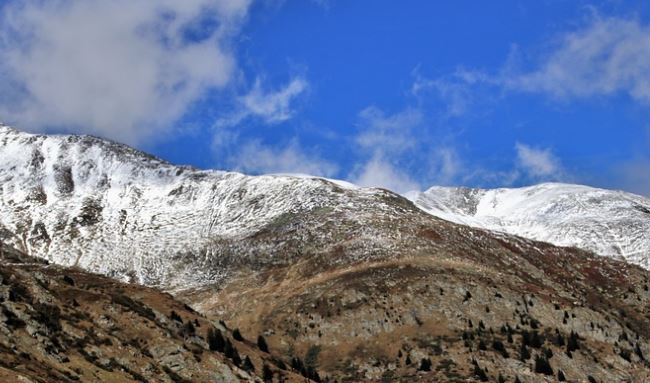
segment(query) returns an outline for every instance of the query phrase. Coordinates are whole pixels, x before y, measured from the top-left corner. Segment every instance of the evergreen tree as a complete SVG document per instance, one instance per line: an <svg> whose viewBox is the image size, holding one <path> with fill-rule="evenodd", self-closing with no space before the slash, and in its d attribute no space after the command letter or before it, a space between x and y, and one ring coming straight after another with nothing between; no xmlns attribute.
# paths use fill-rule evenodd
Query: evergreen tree
<svg viewBox="0 0 650 383"><path fill-rule="evenodd" d="M244 360L242 368L246 371L250 372L254 372L255 370L255 368L249 356L246 356Z"/></svg>
<svg viewBox="0 0 650 383"><path fill-rule="evenodd" d="M265 383L269 383L273 381L273 373L269 366L265 364L264 363L262 373L263 379Z"/></svg>
<svg viewBox="0 0 650 383"><path fill-rule="evenodd" d="M567 348L566 346L567 353L572 352L579 349L580 348L579 343L579 338L578 334L574 331L571 331L569 338L567 342Z"/></svg>
<svg viewBox="0 0 650 383"><path fill-rule="evenodd" d="M185 336L191 336L195 335L196 330L192 322L188 320L183 327L183 332Z"/></svg>
<svg viewBox="0 0 650 383"><path fill-rule="evenodd" d="M520 360L523 361L529 360L531 356L530 352L525 344L522 343L520 350Z"/></svg>
<svg viewBox="0 0 650 383"><path fill-rule="evenodd" d="M483 368L481 368L476 362L474 365L474 371L473 373L476 378L482 382L486 382L490 380L489 379Z"/></svg>
<svg viewBox="0 0 650 383"><path fill-rule="evenodd" d="M207 339L210 351L224 352L225 346L225 341L219 329L209 328L207 334Z"/></svg>
<svg viewBox="0 0 650 383"><path fill-rule="evenodd" d="M262 351L267 353L269 352L267 342L266 344L265 338L261 335L259 335L257 341L258 348Z"/></svg>
<svg viewBox="0 0 650 383"><path fill-rule="evenodd" d="M548 360L545 356L539 355L535 358L535 362L534 371L537 373L543 374L548 376L553 375L553 371Z"/></svg>
<svg viewBox="0 0 650 383"><path fill-rule="evenodd" d="M240 331L237 327L233 332L233 338L238 341L243 341L244 339L240 332Z"/></svg>
<svg viewBox="0 0 650 383"><path fill-rule="evenodd" d="M432 364L431 360L427 358L423 358L418 369L420 371L431 371Z"/></svg>
<svg viewBox="0 0 650 383"><path fill-rule="evenodd" d="M173 310L172 310L170 314L170 318L175 321L182 323L183 323L183 321L181 317Z"/></svg>
<svg viewBox="0 0 650 383"><path fill-rule="evenodd" d="M509 354L506 349L504 345L501 341L497 340L494 340L492 345L493 349L497 351L505 358L509 358Z"/></svg>

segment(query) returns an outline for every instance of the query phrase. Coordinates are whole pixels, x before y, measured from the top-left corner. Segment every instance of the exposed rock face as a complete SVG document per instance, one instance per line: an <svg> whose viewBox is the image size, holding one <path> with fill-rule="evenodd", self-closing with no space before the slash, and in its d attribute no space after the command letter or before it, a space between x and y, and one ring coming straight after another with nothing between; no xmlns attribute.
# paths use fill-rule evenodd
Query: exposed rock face
<svg viewBox="0 0 650 383"><path fill-rule="evenodd" d="M573 246L592 251L598 254L625 260L650 269L650 199L624 192L599 189L578 185L548 183L517 189L484 189L433 187L422 193L411 193L407 195L417 206L434 215L453 222L512 234L561 246Z"/></svg>

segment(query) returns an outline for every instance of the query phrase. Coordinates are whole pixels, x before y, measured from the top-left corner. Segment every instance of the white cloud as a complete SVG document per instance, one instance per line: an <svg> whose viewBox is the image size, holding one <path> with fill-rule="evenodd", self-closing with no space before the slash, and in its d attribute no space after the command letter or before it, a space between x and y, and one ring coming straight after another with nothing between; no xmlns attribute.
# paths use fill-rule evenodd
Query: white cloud
<svg viewBox="0 0 650 383"><path fill-rule="evenodd" d="M170 0L148 1L117 0L111 1L89 0L16 0L2 8L0 23L0 80L4 83L0 95L0 118L34 130L42 130L48 127L64 127L71 131L94 134L134 143L160 134L185 113L188 107L208 90L226 86L237 68L230 41L246 16L251 0Z"/></svg>
<svg viewBox="0 0 650 383"><path fill-rule="evenodd" d="M262 85L262 81L259 77L255 82L251 90L246 94L237 98L237 104L234 110L228 115L217 120L216 125L217 128L226 128L238 125L248 118L257 118L268 124L277 124L291 119L295 112L291 105L296 97L304 93L309 87L307 80L302 77L295 77L288 82L285 86L277 90L265 90Z"/></svg>
<svg viewBox="0 0 650 383"><path fill-rule="evenodd" d="M244 172L258 174L281 173L291 173L306 174L316 176L331 177L335 175L338 170L337 166L328 161L324 160L315 154L309 154L304 151L295 139L290 144L283 148L277 148L264 145L259 141L255 141L242 145L239 151L232 157L229 160L236 170Z"/></svg>
<svg viewBox="0 0 650 383"><path fill-rule="evenodd" d="M420 109L408 108L389 115L377 107L371 106L359 112L359 132L354 139L360 150L361 159L354 167L348 178L351 182L370 187L381 187L400 193L421 189L418 179L426 179L430 182L449 184L453 183L463 169L461 160L454 146L432 141L431 129L425 129L425 117Z"/></svg>
<svg viewBox="0 0 650 383"><path fill-rule="evenodd" d="M421 189L420 185L409 177L404 171L398 170L395 166L379 155L375 155L367 162L359 167L355 173L351 178L351 182L363 187L382 187L398 193L403 193Z"/></svg>
<svg viewBox="0 0 650 383"><path fill-rule="evenodd" d="M462 162L455 148L447 146L449 147L441 147L433 149L429 165L429 176L438 184L449 184L453 183L464 169Z"/></svg>
<svg viewBox="0 0 650 383"><path fill-rule="evenodd" d="M382 187L399 193L414 190L419 190L419 185L413 181L404 169L398 166L400 158L407 154L412 156L416 154L416 147L418 143L414 131L423 121L422 113L418 110L409 108L389 116L379 108L372 106L366 108L359 113L359 132L355 137L355 142L361 150L360 155L366 158L355 165L348 178L352 182L361 186L370 187Z"/></svg>
<svg viewBox="0 0 650 383"><path fill-rule="evenodd" d="M495 73L459 68L453 73L433 79L422 77L417 67L414 73L415 80L411 90L412 95L419 96L426 92L434 91L447 106L447 113L452 116L464 115L479 99L484 103L488 93L488 99L501 96L499 91L542 93L559 100L626 94L633 99L644 104L650 104L650 27L641 23L637 20L612 17L601 17L596 15L580 28L557 36L544 52L530 63L524 63L515 45L504 65ZM533 69L522 69L528 65Z"/></svg>
<svg viewBox="0 0 650 383"><path fill-rule="evenodd" d="M526 173L526 175L535 179L543 179L548 180L561 178L563 172L561 164L558 158L554 155L550 149L542 149L536 148L520 143L516 143L515 147L517 154L517 167Z"/></svg>
<svg viewBox="0 0 650 383"><path fill-rule="evenodd" d="M391 155L397 155L407 150L412 148L418 143L413 133L413 129L421 124L423 117L421 111L414 109L407 109L401 112L391 115L387 115L381 110L373 106L361 111L359 115L361 131L356 138L356 142L362 148L373 153L379 153Z"/></svg>
<svg viewBox="0 0 650 383"><path fill-rule="evenodd" d="M575 97L606 96L622 92L643 103L650 103L650 28L632 19L594 17L589 24L581 29L566 34L560 37L559 42L554 48L541 62L537 70L522 74L508 74L502 81L507 87L519 90L546 93L560 99Z"/></svg>

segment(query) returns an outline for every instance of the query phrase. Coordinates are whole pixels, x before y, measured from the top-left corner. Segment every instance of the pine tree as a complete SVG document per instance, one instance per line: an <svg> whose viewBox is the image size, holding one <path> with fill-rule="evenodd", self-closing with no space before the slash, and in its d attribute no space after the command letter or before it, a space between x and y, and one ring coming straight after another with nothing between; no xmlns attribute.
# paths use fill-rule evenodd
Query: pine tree
<svg viewBox="0 0 650 383"><path fill-rule="evenodd" d="M259 335L257 341L258 348L262 351L267 353L269 352L267 342L266 344L265 338L261 335Z"/></svg>
<svg viewBox="0 0 650 383"><path fill-rule="evenodd" d="M173 310L172 310L170 314L170 318L175 321L182 323L183 323L183 321L181 317Z"/></svg>
<svg viewBox="0 0 650 383"><path fill-rule="evenodd" d="M506 349L504 345L501 341L497 340L494 340L492 345L493 349L497 351L505 358L509 358L509 354Z"/></svg>
<svg viewBox="0 0 650 383"><path fill-rule="evenodd" d="M535 358L535 364L534 371L537 373L543 374L548 376L553 375L553 371L548 360L545 356L539 355Z"/></svg>
<svg viewBox="0 0 650 383"><path fill-rule="evenodd" d="M225 346L225 341L219 329L209 328L207 334L207 338L210 351L224 352Z"/></svg>
<svg viewBox="0 0 650 383"><path fill-rule="evenodd" d="M522 343L520 350L520 360L525 361L529 359L530 359L531 355L529 350L528 349L525 344Z"/></svg>
<svg viewBox="0 0 650 383"><path fill-rule="evenodd" d="M567 353L572 352L579 349L580 348L579 343L579 338L578 334L574 331L571 331L569 338L567 342L567 348L566 346Z"/></svg>
<svg viewBox="0 0 650 383"><path fill-rule="evenodd" d="M474 365L474 373L473 371L474 376L482 382L486 382L490 380L489 379L487 375L483 369L476 363Z"/></svg>
<svg viewBox="0 0 650 383"><path fill-rule="evenodd" d="M246 356L244 360L242 368L246 371L251 372L255 371L255 368L249 356Z"/></svg>
<svg viewBox="0 0 650 383"><path fill-rule="evenodd" d="M431 371L431 368L432 364L431 360L427 358L423 358L420 363L420 365L418 369L420 371Z"/></svg>
<svg viewBox="0 0 650 383"><path fill-rule="evenodd" d="M244 339L240 332L240 331L237 327L233 332L233 334L232 335L235 340L239 341L243 341Z"/></svg>
<svg viewBox="0 0 650 383"><path fill-rule="evenodd" d="M264 363L262 373L263 379L265 383L269 383L273 381L273 373L269 366L265 364Z"/></svg>

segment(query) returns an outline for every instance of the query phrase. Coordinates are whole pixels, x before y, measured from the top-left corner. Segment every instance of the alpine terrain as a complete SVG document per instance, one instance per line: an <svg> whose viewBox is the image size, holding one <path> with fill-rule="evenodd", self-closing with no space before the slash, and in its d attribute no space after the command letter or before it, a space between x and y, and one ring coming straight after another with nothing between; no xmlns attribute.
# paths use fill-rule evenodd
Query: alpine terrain
<svg viewBox="0 0 650 383"><path fill-rule="evenodd" d="M136 335L102 326L101 314L114 321L125 311L144 326L136 344L159 342L160 334L169 331L184 357L189 346L185 334L169 326L172 306L183 322L197 319L201 329L220 323L220 334L249 355L258 377L275 383L299 375L310 381L364 381L537 382L548 381L605 382L650 381L650 272L639 266L577 248L567 248L504 233L457 224L429 214L404 197L385 190L360 188L344 183L317 178L284 176L252 176L175 166L122 145L87 136L34 136L4 126L0 131L0 219L3 241L26 255L58 264L50 267L36 262L4 261L3 285L24 284L28 292L8 292L1 305L12 313L0 318L0 351L16 361L6 368L16 370L30 364L20 356L39 322L40 303L58 307L61 312L91 311L81 323L103 329L97 344L110 334L122 340ZM112 349L101 349L100 361L128 377L142 376L145 381L175 378L198 382L215 380L197 373L195 363L176 364L171 375L145 373L165 369L148 346L152 366L114 357ZM245 376L220 355L199 356L196 363L206 363ZM57 348L60 359L79 360L78 347ZM88 271L169 291L170 296L139 285L113 282ZM100 295L76 306L68 297L91 293ZM64 342L55 327L41 331L43 337ZM67 381L64 372L44 381ZM76 375L91 376L86 363ZM193 308L181 312L176 299ZM41 353L35 357L46 361L57 357ZM238 379L223 371L219 380ZM271 372L259 375L263 364L270 366ZM165 305L157 305L158 297L166 297ZM12 314L26 324L12 322ZM208 334L199 334L209 343Z"/></svg>
<svg viewBox="0 0 650 383"><path fill-rule="evenodd" d="M650 199L628 193L567 184L547 183L518 189L496 189L492 190L449 187L433 187L423 193L408 193L407 197L424 210L434 215L453 222L521 236L562 246L573 246L592 251L598 254L626 260L650 269Z"/></svg>

